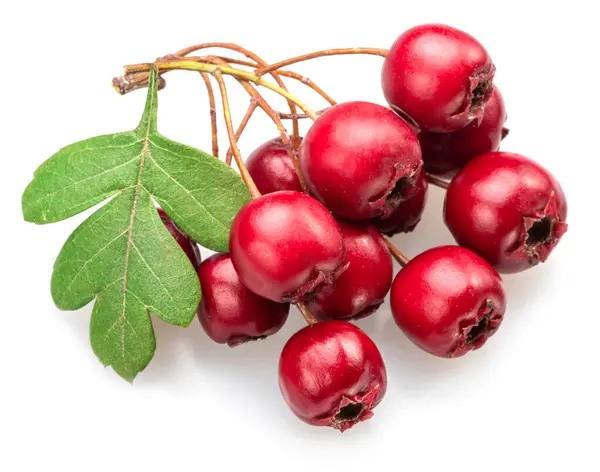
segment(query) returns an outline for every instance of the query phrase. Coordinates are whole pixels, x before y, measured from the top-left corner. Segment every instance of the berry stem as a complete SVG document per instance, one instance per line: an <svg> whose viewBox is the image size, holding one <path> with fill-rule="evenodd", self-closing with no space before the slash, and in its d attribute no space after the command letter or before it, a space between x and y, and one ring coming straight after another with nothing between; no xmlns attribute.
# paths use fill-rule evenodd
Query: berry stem
<svg viewBox="0 0 600 472"><path fill-rule="evenodd" d="M236 142L238 142L242 134L254 112L259 105L257 99L251 98L249 107L246 112L235 133L235 138ZM233 153L231 146L227 152L225 162L229 165L231 165Z"/></svg>
<svg viewBox="0 0 600 472"><path fill-rule="evenodd" d="M233 43L223 43L215 42L213 43L207 43L195 45L181 50L176 53L176 56L186 56L192 52L208 48L219 48L231 50L239 53L258 63L261 67L269 65L259 56L253 52L238 45ZM287 88L277 72L274 72L269 75L271 75L279 87L287 91ZM299 136L299 127L297 122L293 122L293 135L295 139ZM294 102L288 99L288 105L290 109L290 113L296 113L297 110Z"/></svg>
<svg viewBox="0 0 600 472"><path fill-rule="evenodd" d="M448 189L450 183L447 181L436 176L430 175L432 174L427 174L428 182L436 186L444 189Z"/></svg>
<svg viewBox="0 0 600 472"><path fill-rule="evenodd" d="M313 325L317 323L318 323L318 321L314 315L309 310L304 303L301 302L296 304L300 312L305 320L309 325Z"/></svg>
<svg viewBox="0 0 600 472"><path fill-rule="evenodd" d="M292 71L279 71L279 74L288 77L293 78L308 86L317 93L331 105L336 105L337 103L334 99L318 86L310 79Z"/></svg>
<svg viewBox="0 0 600 472"><path fill-rule="evenodd" d="M201 76L206 86L207 91L209 99L210 113L211 124L212 144L212 153L217 159L219 155L219 150L217 128L217 120L216 103L214 93L210 79L206 72L200 72Z"/></svg>
<svg viewBox="0 0 600 472"><path fill-rule="evenodd" d="M300 62L321 57L339 55L364 54L371 55L377 55L382 57L386 57L388 53L388 50L376 48L342 48L338 49L331 49L319 51L299 56L281 61L255 70L256 75L260 77L268 73L271 73L283 67Z"/></svg>
<svg viewBox="0 0 600 472"><path fill-rule="evenodd" d="M393 244L389 238L384 237L385 242L391 254L398 263L403 267L409 263L410 259L406 256Z"/></svg>
<svg viewBox="0 0 600 472"><path fill-rule="evenodd" d="M288 149L288 153L297 172L299 172L299 164L297 154L297 145L299 142L299 136L294 137L290 140L287 132L278 114L269 104L256 89L253 85L246 81L243 81L238 79L238 81L251 97L251 100L257 103L272 120L278 128L282 140L284 144ZM240 139L241 135L247 124L254 110L252 110L246 122L242 121L236 133L236 143ZM230 64L215 56L210 59L220 65L230 67ZM306 182L299 173L299 178L302 190L307 191ZM225 161L231 164L231 157L228 153L229 159Z"/></svg>
<svg viewBox="0 0 600 472"><path fill-rule="evenodd" d="M229 139L234 158L239 169L242 179L246 185L253 199L262 196L251 177L245 165L240 153L235 136L231 117L231 113L225 84L220 69L216 69L212 73L219 86L222 98L223 112Z"/></svg>
<svg viewBox="0 0 600 472"><path fill-rule="evenodd" d="M309 87L317 93L331 105L335 105L337 102L332 98L322 89L309 78L295 72L286 70L278 70L277 74L281 76L291 78L300 82ZM254 70L261 67L259 63L223 56L214 56L230 64L240 65L252 68ZM193 60L201 62L207 62L206 57L200 56L185 56L185 60Z"/></svg>
<svg viewBox="0 0 600 472"><path fill-rule="evenodd" d="M295 137L290 140L286 130L278 114L268 103L250 82L240 80L238 77L238 81L251 97L252 102L257 103L276 125L280 133L281 138L283 142L288 148L288 152L293 163L296 169L300 169L297 156L297 144L299 141L299 137ZM241 135L253 113L256 106L251 104L235 135L236 143L240 139ZM205 59L216 65L227 67L232 67L221 58L216 56L209 56ZM232 149L230 148L226 157L226 163L231 164ZM300 183L303 189L306 189L306 182L300 177ZM294 123L294 130L298 127L296 120Z"/></svg>

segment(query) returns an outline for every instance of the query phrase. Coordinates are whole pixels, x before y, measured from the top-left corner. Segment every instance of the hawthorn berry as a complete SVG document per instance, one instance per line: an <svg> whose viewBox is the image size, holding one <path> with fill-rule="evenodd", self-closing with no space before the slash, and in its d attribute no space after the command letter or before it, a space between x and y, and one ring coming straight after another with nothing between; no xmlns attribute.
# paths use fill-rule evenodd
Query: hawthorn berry
<svg viewBox="0 0 600 472"><path fill-rule="evenodd" d="M549 172L537 163L519 154L503 152L491 152L477 157L464 167L451 181L445 199L444 216L446 224L459 244L472 250L484 258L501 273L513 273L523 271L546 260L567 229L567 202L561 186Z"/></svg>
<svg viewBox="0 0 600 472"><path fill-rule="evenodd" d="M506 116L504 101L498 89L494 87L492 95L485 109L480 123L473 121L464 128L450 133L435 133L421 130L417 135L421 145L425 169L430 173L443 174L459 170L475 157L485 153L499 150L501 140L508 134L508 129L504 127Z"/></svg>
<svg viewBox="0 0 600 472"><path fill-rule="evenodd" d="M383 238L375 226L369 224L357 225L342 222L338 222L344 239L349 267L335 281L316 292L314 297L307 302L307 306L314 316L320 319L356 319L363 318L373 313L382 303L391 286L393 275L393 267L390 254Z"/></svg>
<svg viewBox="0 0 600 472"><path fill-rule="evenodd" d="M242 284L235 270L228 254L215 254L202 262L197 271L199 278L203 297L198 309L198 318L207 335L214 341L221 344L227 344L232 347L251 340L264 338L277 332L286 322L289 311L289 303L279 303L268 300L253 293Z"/></svg>
<svg viewBox="0 0 600 472"><path fill-rule="evenodd" d="M262 194L266 194L281 190L302 191L302 188L295 167L289 154L289 150L280 137L266 142L253 151L246 161L246 167L258 189Z"/></svg>
<svg viewBox="0 0 600 472"><path fill-rule="evenodd" d="M311 297L316 289L335 280L347 267L344 240L337 223L328 210L315 199L303 193L291 191L278 191L252 200L242 207L234 219L230 233L229 247L233 264L243 284L258 295L273 301L297 303Z"/></svg>
<svg viewBox="0 0 600 472"><path fill-rule="evenodd" d="M162 221L169 232L180 246L187 256L194 267L197 268L201 262L201 256L197 244L175 224L173 220L167 215L163 209L159 208L157 210Z"/></svg>
<svg viewBox="0 0 600 472"><path fill-rule="evenodd" d="M492 84L495 68L488 53L480 43L470 35L460 30L442 24L426 24L411 28L398 37L387 54L382 71L382 85L385 97L391 107L406 119L414 121L421 129L437 132L451 132L462 128L474 120L481 120L484 110L492 94Z"/></svg>
<svg viewBox="0 0 600 472"><path fill-rule="evenodd" d="M479 349L497 330L502 321L506 306L504 289L500 275L482 258L473 252L459 246L443 246L428 250L409 261L407 265L400 270L393 281L391 292L391 307L395 321L409 339L422 349L438 357L459 357L472 350Z"/></svg>
<svg viewBox="0 0 600 472"><path fill-rule="evenodd" d="M336 217L353 220L359 220L389 216L401 202L415 192L415 180L422 167L421 151L418 140L409 126L388 108L368 102L346 102L329 108L313 123L300 148L300 167L312 194L327 206Z"/></svg>
<svg viewBox="0 0 600 472"><path fill-rule="evenodd" d="M381 355L376 345L362 330L348 322L340 320L330 320L307 326L292 336L283 348L279 363L279 385L284 398L291 409L302 421L312 425L333 427L343 432L361 421L367 420L373 416L372 409L378 405L384 396L387 384L386 369Z"/></svg>

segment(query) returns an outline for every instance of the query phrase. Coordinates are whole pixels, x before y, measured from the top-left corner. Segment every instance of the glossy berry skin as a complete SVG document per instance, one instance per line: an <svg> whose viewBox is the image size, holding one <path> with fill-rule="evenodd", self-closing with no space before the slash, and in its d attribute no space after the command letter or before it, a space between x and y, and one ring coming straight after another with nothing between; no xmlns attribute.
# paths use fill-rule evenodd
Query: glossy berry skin
<svg viewBox="0 0 600 472"><path fill-rule="evenodd" d="M426 171L421 171L415 185L415 193L407 199L401 202L391 215L386 218L373 220L373 224L383 233L388 236L392 236L398 233L403 233L412 232L421 219L427 201L428 189L428 181Z"/></svg>
<svg viewBox="0 0 600 472"><path fill-rule="evenodd" d="M398 272L392 285L391 294L392 313L397 324L412 341L423 350L440 357L458 357L481 347L497 330L502 321L506 305L504 289L500 275L483 259L467 249L457 246L444 246L431 249L417 256Z"/></svg>
<svg viewBox="0 0 600 472"><path fill-rule="evenodd" d="M279 362L279 383L284 399L295 414L303 421L312 425L333 427L343 432L361 421L367 420L373 416L372 410L382 399L386 390L387 381L385 365L378 349L375 344L362 330L348 322L339 320L330 320L307 326L293 335L284 347Z"/></svg>
<svg viewBox="0 0 600 472"><path fill-rule="evenodd" d="M472 250L484 258L501 273L513 273L522 271L546 260L567 229L567 203L564 193L556 179L544 167L521 155L503 152L493 152L476 157L453 178L446 195L444 214L446 224L459 244Z"/></svg>
<svg viewBox="0 0 600 472"><path fill-rule="evenodd" d="M252 152L246 161L247 168L258 189L262 194L266 194L281 190L302 191L301 185L287 147L280 138L276 138L265 143Z"/></svg>
<svg viewBox="0 0 600 472"><path fill-rule="evenodd" d="M347 102L329 108L313 124L306 136L300 150L300 166L311 192L332 211L336 217L352 220L360 220L389 215L402 200L410 196L414 190L414 180L422 167L421 150L415 134L407 124L389 109L372 103L362 102Z"/></svg>
<svg viewBox="0 0 600 472"><path fill-rule="evenodd" d="M336 279L347 268L344 243L338 224L327 209L315 199L303 193L290 191L282 191L265 195L249 202L240 210L234 219L231 230L229 244L231 257L235 268L245 286L260 296L274 301L296 303L310 297L315 289Z"/></svg>
<svg viewBox="0 0 600 472"><path fill-rule="evenodd" d="M188 237L173 221L165 212L163 209L159 208L157 210L162 221L169 232L177 242L185 253L194 267L197 268L201 262L201 256L197 244Z"/></svg>
<svg viewBox="0 0 600 472"><path fill-rule="evenodd" d="M199 278L203 297L198 309L198 318L207 335L214 341L221 344L227 344L232 347L251 340L260 339L275 333L284 325L287 319L289 310L289 304L274 302L261 297L253 293L242 284L235 270L228 254L216 254L202 262L197 271Z"/></svg>
<svg viewBox="0 0 600 472"><path fill-rule="evenodd" d="M486 106L480 123L473 121L463 129L450 133L436 133L425 131L418 132L418 137L421 144L425 169L429 172L435 174L444 174L457 171L463 167L471 160L479 155L498 150L502 139L508 135L508 129L504 127L506 116L504 101L498 89L494 87L491 98Z"/></svg>
<svg viewBox="0 0 600 472"><path fill-rule="evenodd" d="M393 275L393 268L391 256L383 238L375 226L369 224L355 225L343 222L338 222L344 239L349 268L332 283L317 291L314 298L307 302L307 306L314 316L320 319L356 319L363 318L373 313L382 303L391 286Z"/></svg>
<svg viewBox="0 0 600 472"><path fill-rule="evenodd" d="M475 119L480 120L485 107L491 96L495 68L488 53L476 39L464 32L446 25L436 24L425 24L409 29L397 38L385 59L382 71L382 85L385 98L393 109L403 116L413 120L421 129L437 132L451 132L462 128Z"/></svg>

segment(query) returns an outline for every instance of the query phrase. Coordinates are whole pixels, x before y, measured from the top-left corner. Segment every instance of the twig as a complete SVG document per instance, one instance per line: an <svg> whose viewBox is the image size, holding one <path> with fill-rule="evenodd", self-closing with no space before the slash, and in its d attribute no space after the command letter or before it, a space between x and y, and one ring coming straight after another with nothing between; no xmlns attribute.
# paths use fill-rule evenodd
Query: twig
<svg viewBox="0 0 600 472"><path fill-rule="evenodd" d="M450 184L449 182L436 176L429 174L427 174L428 181L432 184L439 187L447 190Z"/></svg>
<svg viewBox="0 0 600 472"><path fill-rule="evenodd" d="M364 54L371 55L376 55L386 57L388 53L388 51L384 49L372 48L343 48L339 49L332 49L319 51L292 58L264 67L255 70L256 75L260 77L268 73L269 74L283 67L300 62L321 57L339 55Z"/></svg>
<svg viewBox="0 0 600 472"><path fill-rule="evenodd" d="M251 98L249 106L235 134L236 142L238 142L242 134L254 112L258 106L258 102L255 98ZM233 154L231 145L227 152L225 162L229 165L231 165L232 158Z"/></svg>
<svg viewBox="0 0 600 472"><path fill-rule="evenodd" d="M221 74L221 70L217 68L212 73L218 83L222 98L223 112L224 117L230 143L234 158L239 169L242 179L248 188L249 191L252 198L257 198L261 196L259 191L251 177L243 161L236 141L231 118L231 113L225 83Z"/></svg>
<svg viewBox="0 0 600 472"><path fill-rule="evenodd" d="M306 193L307 189L306 182L300 170L297 153L297 145L299 142L299 137L290 139L284 126L277 113L262 96L253 85L246 81L238 80L243 88L248 92L252 100L256 102L272 120L278 128L282 140L287 149L298 176L301 187ZM231 67L224 60L211 55L210 60L220 65ZM240 126L243 125L236 133L236 141L240 139L241 135L247 124L242 122Z"/></svg>
<svg viewBox="0 0 600 472"><path fill-rule="evenodd" d="M218 140L217 127L217 120L216 105L213 88L212 87L209 76L206 72L200 72L201 76L205 83L209 99L210 111L211 126L212 140L212 152L215 157L218 158L219 152Z"/></svg>
<svg viewBox="0 0 600 472"><path fill-rule="evenodd" d="M406 266L409 262L410 261L391 241L391 240L386 237L384 237L384 239L389 250L391 254L394 258L402 267Z"/></svg>
<svg viewBox="0 0 600 472"><path fill-rule="evenodd" d="M313 325L319 322L318 321L318 320L309 310L304 303L301 302L296 304L300 312L305 320L309 325Z"/></svg>
<svg viewBox="0 0 600 472"><path fill-rule="evenodd" d="M185 56L195 51L208 48L221 48L235 51L245 56L259 64L261 66L267 66L267 63L259 56L253 52L234 43L223 43L216 42L212 43L207 43L195 45L181 50L176 53L177 56ZM287 91L287 88L277 72L274 72L269 75L271 75L279 87ZM295 139L299 136L299 128L298 124L295 120L293 123L293 135ZM292 101L288 100L288 105L292 114L297 112L296 106Z"/></svg>
<svg viewBox="0 0 600 472"><path fill-rule="evenodd" d="M278 70L277 73L281 76L291 78L296 80L311 88L331 105L335 105L337 102L332 98L328 94L309 78L295 72L286 70ZM230 64L242 65L253 69L254 70L261 67L259 63L222 56L216 56ZM186 56L185 58L189 60L197 60L202 62L206 59L202 56Z"/></svg>

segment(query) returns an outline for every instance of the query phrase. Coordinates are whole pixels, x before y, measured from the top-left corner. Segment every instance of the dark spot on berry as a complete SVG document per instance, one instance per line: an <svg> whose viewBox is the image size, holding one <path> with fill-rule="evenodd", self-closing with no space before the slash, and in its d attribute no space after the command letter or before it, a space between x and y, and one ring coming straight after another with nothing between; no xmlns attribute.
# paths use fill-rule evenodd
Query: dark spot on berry
<svg viewBox="0 0 600 472"><path fill-rule="evenodd" d="M490 317L489 315L485 315L467 332L465 342L469 345L477 345L479 339L479 342L483 341L482 337L487 333L489 325Z"/></svg>
<svg viewBox="0 0 600 472"><path fill-rule="evenodd" d="M472 92L472 96L470 106L470 111L473 112L477 111L479 109L488 101L492 91L492 83L489 79L484 79L480 81Z"/></svg>
<svg viewBox="0 0 600 472"><path fill-rule="evenodd" d="M359 402L360 403L351 403L341 408L336 414L333 419L334 423L339 423L349 421L354 421L358 420L364 409L364 404Z"/></svg>
<svg viewBox="0 0 600 472"><path fill-rule="evenodd" d="M546 243L550 241L552 236L553 222L552 217L547 216L532 224L532 225L527 232L526 245L532 247L534 247Z"/></svg>
<svg viewBox="0 0 600 472"><path fill-rule="evenodd" d="M394 186L391 191L388 195L386 199L386 204L392 208L394 208L402 201L406 199L414 193L415 189L415 181L413 177L409 176L404 176L399 179Z"/></svg>

